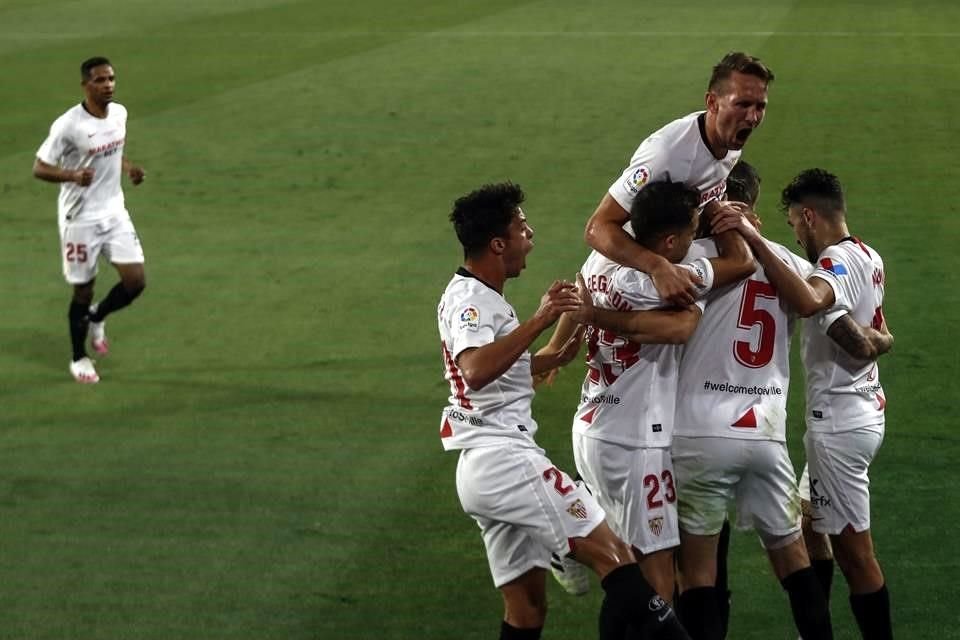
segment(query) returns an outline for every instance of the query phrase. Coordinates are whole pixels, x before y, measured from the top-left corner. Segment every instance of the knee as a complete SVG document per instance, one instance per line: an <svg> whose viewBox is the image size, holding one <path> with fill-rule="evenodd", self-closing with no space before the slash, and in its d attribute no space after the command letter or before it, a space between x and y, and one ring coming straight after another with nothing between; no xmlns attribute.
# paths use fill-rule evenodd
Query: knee
<svg viewBox="0 0 960 640"><path fill-rule="evenodd" d="M139 273L124 280L123 283L124 288L131 300L137 298L144 290L146 286L146 280L144 272Z"/></svg>
<svg viewBox="0 0 960 640"><path fill-rule="evenodd" d="M545 594L541 596L535 596L528 594L526 598L512 599L506 602L505 620L511 625L518 628L536 628L544 626L548 608Z"/></svg>
<svg viewBox="0 0 960 640"><path fill-rule="evenodd" d="M72 301L77 304L90 305L93 300L94 290L92 282L84 285L78 285L74 286Z"/></svg>

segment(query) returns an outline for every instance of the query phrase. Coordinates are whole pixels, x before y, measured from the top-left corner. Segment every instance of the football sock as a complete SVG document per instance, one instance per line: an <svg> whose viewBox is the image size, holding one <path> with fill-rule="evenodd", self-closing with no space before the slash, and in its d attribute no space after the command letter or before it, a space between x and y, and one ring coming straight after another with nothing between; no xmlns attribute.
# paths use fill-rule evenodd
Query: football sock
<svg viewBox="0 0 960 640"><path fill-rule="evenodd" d="M505 621L502 621L500 635L500 640L539 640L541 637L542 627L534 628L515 628Z"/></svg>
<svg viewBox="0 0 960 640"><path fill-rule="evenodd" d="M829 640L833 638L833 633L828 604L819 583L817 574L812 567L807 567L789 574L781 582L782 586L788 593L794 620L797 629L804 640Z"/></svg>
<svg viewBox="0 0 960 640"><path fill-rule="evenodd" d="M84 344L87 335L89 319L88 314L88 305L74 302L71 302L68 313L69 328L73 354L73 361L77 361L87 356Z"/></svg>
<svg viewBox="0 0 960 640"><path fill-rule="evenodd" d="M718 589L714 587L696 587L684 591L680 597L681 622L693 640L718 640L723 638L723 634L720 604L720 598L723 597Z"/></svg>
<svg viewBox="0 0 960 640"><path fill-rule="evenodd" d="M730 520L725 520L718 539L717 562L717 576L716 583L718 603L720 613L723 636L725 639L729 625L731 593L728 586L728 575L727 562L730 539Z"/></svg>
<svg viewBox="0 0 960 640"><path fill-rule="evenodd" d="M653 589L643 576L638 564L632 563L618 567L605 576L600 583L606 594L601 606L599 625L601 640L623 640L629 627L640 632L639 638L663 640L690 640L690 636L684 630L672 609Z"/></svg>
<svg viewBox="0 0 960 640"><path fill-rule="evenodd" d="M137 289L132 292L128 292L121 281L115 285L109 292L105 298L97 305L96 311L90 314L90 320L94 322L102 322L107 315L127 306L140 295L143 289Z"/></svg>
<svg viewBox="0 0 960 640"><path fill-rule="evenodd" d="M892 624L890 610L889 594L885 584L878 591L866 594L850 595L850 602L853 613L864 640L892 640Z"/></svg>
<svg viewBox="0 0 960 640"><path fill-rule="evenodd" d="M834 567L834 561L832 557L825 559L817 559L812 561L812 565L827 601L829 606L833 577Z"/></svg>

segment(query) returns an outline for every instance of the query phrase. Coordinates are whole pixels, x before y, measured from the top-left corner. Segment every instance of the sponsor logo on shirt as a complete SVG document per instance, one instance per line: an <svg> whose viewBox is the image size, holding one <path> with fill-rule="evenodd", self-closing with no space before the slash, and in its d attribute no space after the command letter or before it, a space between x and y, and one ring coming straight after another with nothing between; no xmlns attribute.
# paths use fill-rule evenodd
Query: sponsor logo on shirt
<svg viewBox="0 0 960 640"><path fill-rule="evenodd" d="M640 166L632 172L630 176L624 180L624 186L632 195L636 195L649 181L651 176L650 170L645 166Z"/></svg>
<svg viewBox="0 0 960 640"><path fill-rule="evenodd" d="M819 261L820 267L837 275L848 275L848 271L844 265L838 262L835 262L829 258L824 258Z"/></svg>
<svg viewBox="0 0 960 640"><path fill-rule="evenodd" d="M479 321L480 315L478 309L472 306L469 306L461 311L459 318L459 330L468 329L474 331L479 330Z"/></svg>
<svg viewBox="0 0 960 640"><path fill-rule="evenodd" d="M708 202L715 199L719 199L726 193L726 182L722 180L722 182L712 187L705 191L701 192L700 197L700 206L702 207Z"/></svg>

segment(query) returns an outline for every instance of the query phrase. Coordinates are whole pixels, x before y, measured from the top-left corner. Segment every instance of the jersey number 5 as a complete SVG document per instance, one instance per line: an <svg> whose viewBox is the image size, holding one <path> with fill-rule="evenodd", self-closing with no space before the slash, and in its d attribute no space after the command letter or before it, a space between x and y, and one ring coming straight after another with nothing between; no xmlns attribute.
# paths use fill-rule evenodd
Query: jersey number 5
<svg viewBox="0 0 960 640"><path fill-rule="evenodd" d="M751 341L735 340L733 351L737 362L749 368L760 368L768 364L773 357L776 328L775 319L767 310L755 307L759 298L777 299L776 291L772 285L766 282L754 280L746 280L743 292L738 323L739 328L749 330L755 326L759 325L759 337L755 351Z"/></svg>

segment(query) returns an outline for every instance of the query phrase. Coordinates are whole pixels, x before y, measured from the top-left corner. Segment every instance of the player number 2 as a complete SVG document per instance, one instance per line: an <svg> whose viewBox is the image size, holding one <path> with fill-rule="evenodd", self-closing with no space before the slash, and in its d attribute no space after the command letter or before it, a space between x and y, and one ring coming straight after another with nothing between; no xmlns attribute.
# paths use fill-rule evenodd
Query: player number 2
<svg viewBox="0 0 960 640"><path fill-rule="evenodd" d="M66 243L66 262L73 262L84 263L88 260L87 246L83 244Z"/></svg>
<svg viewBox="0 0 960 640"><path fill-rule="evenodd" d="M562 472L556 467L550 467L543 472L543 477L546 482L550 482L552 478L554 489L562 496L564 496L574 489L573 485L564 486L563 481L564 477Z"/></svg>
<svg viewBox="0 0 960 640"><path fill-rule="evenodd" d="M776 320L767 310L756 307L758 298L777 299L776 291L772 285L766 282L751 280L747 280L745 284L738 321L738 328L749 330L755 326L759 325L759 337L755 350L751 341L744 341L738 340L734 342L734 355L737 362L749 368L761 368L768 364L773 357L776 328Z"/></svg>
<svg viewBox="0 0 960 640"><path fill-rule="evenodd" d="M659 497L662 481L664 490L663 497L669 504L675 502L676 496L672 474L669 470L663 470L659 478L654 474L649 474L644 477L643 484L648 490L646 499L648 508L653 509L658 508L663 506L663 501Z"/></svg>

